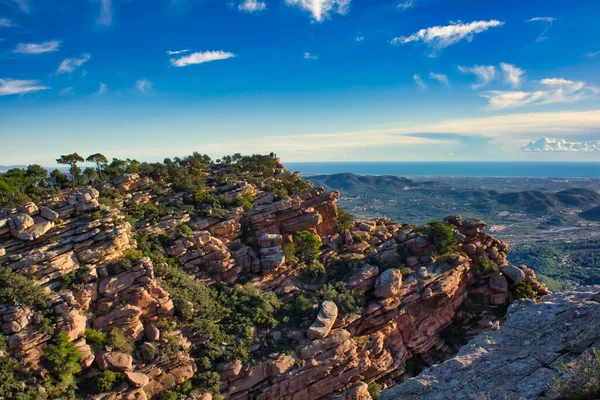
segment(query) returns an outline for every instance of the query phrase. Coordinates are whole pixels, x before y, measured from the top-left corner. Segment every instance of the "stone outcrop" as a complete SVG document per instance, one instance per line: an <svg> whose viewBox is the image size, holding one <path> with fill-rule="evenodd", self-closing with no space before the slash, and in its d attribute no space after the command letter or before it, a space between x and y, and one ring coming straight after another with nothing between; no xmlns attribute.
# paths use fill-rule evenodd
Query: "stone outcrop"
<svg viewBox="0 0 600 400"><path fill-rule="evenodd" d="M308 186L288 196L269 192L271 186L298 180L297 174L277 167L269 177L244 173L234 180L227 167L218 167L205 174L207 189L227 200L227 208L210 205L190 209L182 200L183 196L166 185L156 188L150 178L128 173L92 188L63 192L56 197L0 213L0 262L46 289L51 305L51 323L54 333L65 333L82 353L82 377L94 379L104 370L122 372L125 378L113 392L96 395L94 399L146 399L174 389L189 381L201 368L187 352L190 348L203 349L208 343L225 348L229 343L211 343L212 337L194 332L192 327L168 324L190 306L184 300L174 304L164 282L154 272L178 264L190 278L211 285L245 283L276 294L280 302L292 301L301 293L313 295L336 271L343 275L341 284L359 304L350 313L333 298L322 298L296 327L280 325L273 329L251 327L256 339L246 350L258 361L243 363L238 359L213 366L220 379L220 393L228 399L369 399L367 384L376 381L388 384L405 379L408 359L418 357L430 364L448 357L454 350L440 332L455 320L465 324L471 336L484 330L499 328L500 321L492 315L476 315L459 309L465 301L493 307L511 304L516 285L526 281L537 295L548 293L529 268L507 263L508 246L484 232L485 222L451 217L446 219L459 243L455 253L441 257L433 257L433 241L412 225L398 223L388 219L360 220L344 231L338 225L337 192ZM8 338L8 352L39 380L47 373L42 358L52 335L44 330L40 311L10 304L0 304L0 329ZM313 232L323 244L318 261L324 265L328 277L305 282L301 264L285 259L296 232L302 230ZM136 349L130 354L86 340L86 327L106 333L119 329ZM129 258L143 236L165 250L157 264L137 253L133 260ZM159 208L179 204L151 220L128 218L143 205ZM485 256L500 269L474 277L474 267ZM109 202L117 208L101 205L100 193L120 194ZM289 344L287 350L263 351L274 342ZM171 257L172 265L163 264L164 257Z"/></svg>
<svg viewBox="0 0 600 400"><path fill-rule="evenodd" d="M538 304L531 300L521 300L514 303L508 309L509 316L499 330L482 333L462 348L454 358L426 369L420 375L384 392L380 398L384 400L407 399L423 400L453 398L522 399L559 399L559 394L549 385L554 378L564 378L559 365L575 361L592 348L600 349L600 320L596 317L600 311L599 286L580 288L576 291L545 296Z"/></svg>

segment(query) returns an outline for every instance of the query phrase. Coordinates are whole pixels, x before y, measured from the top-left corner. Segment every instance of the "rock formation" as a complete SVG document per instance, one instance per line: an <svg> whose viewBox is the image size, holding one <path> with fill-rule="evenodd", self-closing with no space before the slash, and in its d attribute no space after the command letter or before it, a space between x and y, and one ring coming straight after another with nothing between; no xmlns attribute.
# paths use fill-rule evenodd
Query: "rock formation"
<svg viewBox="0 0 600 400"><path fill-rule="evenodd" d="M457 350L443 332L452 323L459 323L469 337L501 325L494 313L471 312L460 307L467 303L498 311L515 300L516 286L526 283L535 296L547 294L547 289L538 282L533 271L524 266L511 266L506 260L508 245L484 232L485 221L454 216L446 218L447 230L457 243L447 254L437 255L434 240L418 227L382 219L355 222L348 227L339 227L336 202L340 194L304 185L297 175L279 165L268 172L238 171L232 180L231 167L216 166L204 172L207 192L228 202L224 210L206 202L202 189L187 200L197 202L193 212L182 200L183 195L167 185L157 189L151 177L128 173L96 187L63 192L52 198L0 213L0 263L45 289L52 305L52 332L42 329L41 311L14 304L0 304L0 329L8 339L8 353L27 368L31 383L43 390L43 377L48 373L43 354L57 333L65 333L81 354L81 380L95 380L105 371L116 371L124 378L112 392L85 396L97 399L144 399L215 375L219 383L212 391L229 399L318 399L330 396L346 399L369 399L367 385L377 381L390 386L406 378L414 360L430 365L451 356ZM197 353L211 346L223 350L232 343L215 342L211 334L196 331L188 316L197 311L155 272L172 269L176 262L189 280L222 290L243 281L262 293L275 293L281 302L292 303L302 294L323 298L293 327L286 321L271 329L252 327L251 332L235 332L252 338L247 363L234 358L210 366ZM302 276L307 266L300 260L287 259L297 231L309 231L322 244L318 260L325 268L325 276L308 281ZM110 335L116 328L133 347L131 354L91 340L85 328ZM345 292L355 303L350 310L341 299ZM147 258L156 255L147 243L161 247L162 257ZM169 211L157 216L148 214L163 207ZM115 196L106 206L102 193ZM485 261L490 269L482 272L478 268ZM518 302L511 312L529 303ZM194 394L195 398L207 398L204 392ZM285 196L277 193L290 186Z"/></svg>

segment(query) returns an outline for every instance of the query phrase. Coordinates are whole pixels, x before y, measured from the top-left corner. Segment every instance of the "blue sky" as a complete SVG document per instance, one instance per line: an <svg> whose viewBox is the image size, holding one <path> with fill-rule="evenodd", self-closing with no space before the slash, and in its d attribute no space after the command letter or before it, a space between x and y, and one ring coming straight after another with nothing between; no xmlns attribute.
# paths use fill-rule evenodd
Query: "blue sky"
<svg viewBox="0 0 600 400"><path fill-rule="evenodd" d="M346 161L379 160L393 161L462 160L600 161L600 29L600 3L587 0L393 0L0 0L0 165L36 163L52 166L58 155L76 151L83 155L100 152L112 157L156 160L197 151L216 157L231 153L277 153L285 161Z"/></svg>

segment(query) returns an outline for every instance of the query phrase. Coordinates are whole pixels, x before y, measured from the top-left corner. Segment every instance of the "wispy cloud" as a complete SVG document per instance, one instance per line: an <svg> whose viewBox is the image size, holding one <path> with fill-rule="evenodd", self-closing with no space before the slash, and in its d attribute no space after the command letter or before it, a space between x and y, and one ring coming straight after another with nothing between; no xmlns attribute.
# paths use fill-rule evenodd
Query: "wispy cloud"
<svg viewBox="0 0 600 400"><path fill-rule="evenodd" d="M254 0L244 0L238 7L239 10L250 13L255 13L263 11L266 9L266 3L262 1Z"/></svg>
<svg viewBox="0 0 600 400"><path fill-rule="evenodd" d="M29 0L8 0L8 4L11 5L11 4L17 8L21 11L25 13L29 13L31 10L29 3Z"/></svg>
<svg viewBox="0 0 600 400"><path fill-rule="evenodd" d="M72 87L67 87L63 89L59 92L61 94L59 95L65 96L70 94L74 92L74 88Z"/></svg>
<svg viewBox="0 0 600 400"><path fill-rule="evenodd" d="M500 63L501 68L504 73L504 83L511 85L515 88L519 87L521 84L521 80L525 72L521 69L511 64L504 63Z"/></svg>
<svg viewBox="0 0 600 400"><path fill-rule="evenodd" d="M90 54L84 54L79 58L69 58L62 61L57 69L56 74L68 73L72 73L74 70L82 65L90 59Z"/></svg>
<svg viewBox="0 0 600 400"><path fill-rule="evenodd" d="M223 60L235 57L235 54L230 52L218 51L206 51L204 52L196 52L189 55L178 58L171 59L170 61L172 66L179 67L183 67L191 65L198 64L220 60Z"/></svg>
<svg viewBox="0 0 600 400"><path fill-rule="evenodd" d="M166 51L166 54L171 55L175 55L189 52L191 50L187 49L182 49L184 50L180 50L170 51L172 50Z"/></svg>
<svg viewBox="0 0 600 400"><path fill-rule="evenodd" d="M112 0L100 0L100 14L96 22L99 25L107 26L112 24L112 16L113 12L112 7Z"/></svg>
<svg viewBox="0 0 600 400"><path fill-rule="evenodd" d="M545 27L543 31L538 37L535 41L543 41L549 38L546 35L549 30L552 26L553 22L556 21L556 18L550 17L536 17L525 21L526 22L541 22L545 24Z"/></svg>
<svg viewBox="0 0 600 400"><path fill-rule="evenodd" d="M435 72L430 72L429 77L438 81L444 85L448 86L449 88L450 84L447 76L443 74L433 73Z"/></svg>
<svg viewBox="0 0 600 400"><path fill-rule="evenodd" d="M297 6L311 13L315 21L320 22L329 17L330 13L345 14L348 12L351 0L285 0L287 5L293 6Z"/></svg>
<svg viewBox="0 0 600 400"><path fill-rule="evenodd" d="M32 43L19 43L13 52L17 53L28 54L39 54L43 53L52 52L59 50L61 42L56 40L52 40L38 44Z"/></svg>
<svg viewBox="0 0 600 400"><path fill-rule="evenodd" d="M438 51L442 49L458 43L463 40L472 41L475 34L484 32L491 28L504 25L504 22L496 20L488 21L476 21L469 23L463 23L459 21L446 26L436 26L423 29L409 36L397 37L391 40L392 45L398 45L421 41L433 49L432 57Z"/></svg>
<svg viewBox="0 0 600 400"><path fill-rule="evenodd" d="M586 57L590 58L594 58L599 55L600 55L600 51L595 51L597 52L590 52L585 54Z"/></svg>
<svg viewBox="0 0 600 400"><path fill-rule="evenodd" d="M421 88L426 89L427 89L427 85L424 82L419 74L415 74L414 73L413 78L416 84L420 86Z"/></svg>
<svg viewBox="0 0 600 400"><path fill-rule="evenodd" d="M496 70L494 66L483 66L475 65L477 66L470 67L458 66L459 71L466 73L471 73L476 75L478 79L478 83L471 85L471 88L478 89L487 85L492 81L495 77Z"/></svg>
<svg viewBox="0 0 600 400"><path fill-rule="evenodd" d="M309 60L317 60L318 58L319 57L308 52L306 52L303 54L303 58Z"/></svg>
<svg viewBox="0 0 600 400"><path fill-rule="evenodd" d="M14 26L10 19L4 18L0 18L0 27L10 27Z"/></svg>
<svg viewBox="0 0 600 400"><path fill-rule="evenodd" d="M597 97L600 93L600 89L596 87L587 85L584 81L573 81L562 78L547 78L538 82L539 88L534 91L489 91L481 95L488 100L489 105L488 109L492 110L516 108L531 105L541 105L573 102L588 98Z"/></svg>
<svg viewBox="0 0 600 400"><path fill-rule="evenodd" d="M398 4L397 3L397 8L403 10L403 11L410 8L414 6L414 0L407 0L403 1Z"/></svg>
<svg viewBox="0 0 600 400"><path fill-rule="evenodd" d="M22 80L4 79L0 79L0 96L15 95L19 95L29 93L38 92L38 91L50 89L50 87L39 84L41 83L37 80Z"/></svg>
<svg viewBox="0 0 600 400"><path fill-rule="evenodd" d="M153 88L153 83L145 79L141 79L136 81L136 85L135 86L138 91L144 94L149 94L153 93L154 89Z"/></svg>
<svg viewBox="0 0 600 400"><path fill-rule="evenodd" d="M104 83L100 83L99 87L96 93L95 94L99 96L100 96L106 93L108 89L107 85Z"/></svg>
<svg viewBox="0 0 600 400"><path fill-rule="evenodd" d="M584 141L569 141L563 138L550 138L544 137L534 141L530 141L527 145L521 146L521 149L526 152L600 152L600 140Z"/></svg>
<svg viewBox="0 0 600 400"><path fill-rule="evenodd" d="M358 36L354 39L358 42L361 42L365 40L365 37L363 36Z"/></svg>

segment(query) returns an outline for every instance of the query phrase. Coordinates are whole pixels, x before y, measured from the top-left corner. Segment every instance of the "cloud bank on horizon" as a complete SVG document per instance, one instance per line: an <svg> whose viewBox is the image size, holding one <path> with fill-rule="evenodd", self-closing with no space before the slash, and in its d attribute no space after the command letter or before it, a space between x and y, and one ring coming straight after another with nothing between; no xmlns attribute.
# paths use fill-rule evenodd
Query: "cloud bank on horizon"
<svg viewBox="0 0 600 400"><path fill-rule="evenodd" d="M194 0L170 1L162 5L142 5L141 0L72 2L57 8L45 0L0 0L0 138L5 140L0 157L19 163L18 147L8 139L17 134L39 139L56 134L72 145L93 133L99 151L116 141L149 157L196 147L207 151L278 152L289 160L414 159L548 159L600 161L600 50L600 32L594 27L600 15L600 5L583 0L549 0L542 5L524 5L518 0L499 0L459 7L461 1L399 0L388 2L360 2L356 0L236 0L212 3ZM132 10L144 6L144 17L133 17ZM169 141L163 143L162 132L168 132ZM38 156L49 157L45 148Z"/></svg>

